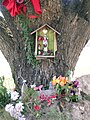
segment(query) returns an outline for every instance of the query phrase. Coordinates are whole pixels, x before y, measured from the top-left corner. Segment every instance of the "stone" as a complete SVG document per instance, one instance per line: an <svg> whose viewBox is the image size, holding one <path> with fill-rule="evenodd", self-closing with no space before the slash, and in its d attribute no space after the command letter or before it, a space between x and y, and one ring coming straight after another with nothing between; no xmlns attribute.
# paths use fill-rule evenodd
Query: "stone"
<svg viewBox="0 0 90 120"><path fill-rule="evenodd" d="M79 78L76 79L79 81L79 85L83 92L89 95L90 95L90 75L85 75Z"/></svg>

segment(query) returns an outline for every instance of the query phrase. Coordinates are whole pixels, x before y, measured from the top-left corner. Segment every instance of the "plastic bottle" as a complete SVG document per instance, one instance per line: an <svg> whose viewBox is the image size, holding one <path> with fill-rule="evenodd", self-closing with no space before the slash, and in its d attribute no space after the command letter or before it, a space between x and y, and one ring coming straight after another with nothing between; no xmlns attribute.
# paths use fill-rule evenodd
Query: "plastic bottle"
<svg viewBox="0 0 90 120"><path fill-rule="evenodd" d="M49 90L53 90L52 82L50 80L49 85Z"/></svg>
<svg viewBox="0 0 90 120"><path fill-rule="evenodd" d="M27 88L26 80L23 80L23 84L21 90L22 100L25 96L25 92Z"/></svg>

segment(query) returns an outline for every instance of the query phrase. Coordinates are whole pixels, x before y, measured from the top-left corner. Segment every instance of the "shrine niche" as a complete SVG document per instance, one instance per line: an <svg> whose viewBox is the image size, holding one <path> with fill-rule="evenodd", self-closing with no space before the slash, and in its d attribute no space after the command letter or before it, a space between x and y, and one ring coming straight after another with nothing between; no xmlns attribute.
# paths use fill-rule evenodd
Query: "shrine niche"
<svg viewBox="0 0 90 120"><path fill-rule="evenodd" d="M55 57L55 53L57 50L57 46L56 33L60 35L60 33L58 32L50 26L47 24L46 24L42 26L31 33L31 35L35 33L36 33L35 46L35 56L37 59L40 58L38 59L43 58L51 58Z"/></svg>

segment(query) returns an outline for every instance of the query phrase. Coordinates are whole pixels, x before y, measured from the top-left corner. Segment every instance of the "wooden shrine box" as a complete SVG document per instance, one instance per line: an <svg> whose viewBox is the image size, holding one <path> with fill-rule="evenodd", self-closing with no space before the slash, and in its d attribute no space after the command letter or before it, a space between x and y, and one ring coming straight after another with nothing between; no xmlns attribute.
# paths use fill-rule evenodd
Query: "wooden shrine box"
<svg viewBox="0 0 90 120"><path fill-rule="evenodd" d="M56 37L56 33L60 35L61 34L47 24L46 24L42 26L31 33L31 35L35 33L36 33L35 48L35 57L38 59L47 58L51 58L55 57L55 53L57 50L57 44Z"/></svg>

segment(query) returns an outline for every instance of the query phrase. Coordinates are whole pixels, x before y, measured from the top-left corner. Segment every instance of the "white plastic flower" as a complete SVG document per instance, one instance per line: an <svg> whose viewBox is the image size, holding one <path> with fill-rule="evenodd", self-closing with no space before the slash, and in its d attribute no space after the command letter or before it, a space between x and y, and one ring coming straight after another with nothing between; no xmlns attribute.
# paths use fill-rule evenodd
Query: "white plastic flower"
<svg viewBox="0 0 90 120"><path fill-rule="evenodd" d="M14 118L19 119L20 115L21 116L23 115L15 109L14 108L13 114L14 112L13 116Z"/></svg>
<svg viewBox="0 0 90 120"><path fill-rule="evenodd" d="M14 100L14 101L18 99L19 95L19 93L15 91L12 91L11 94L11 99Z"/></svg>
<svg viewBox="0 0 90 120"><path fill-rule="evenodd" d="M25 120L27 119L23 116L21 116L17 119L20 120Z"/></svg>
<svg viewBox="0 0 90 120"><path fill-rule="evenodd" d="M20 102L16 104L15 107L16 111L21 112L23 111L24 107L22 102Z"/></svg>
<svg viewBox="0 0 90 120"><path fill-rule="evenodd" d="M10 114L13 118L15 116L16 112L15 108L11 108L10 110Z"/></svg>
<svg viewBox="0 0 90 120"><path fill-rule="evenodd" d="M5 111L9 112L10 114L11 109L15 108L14 107L13 104L7 104L5 107Z"/></svg>

